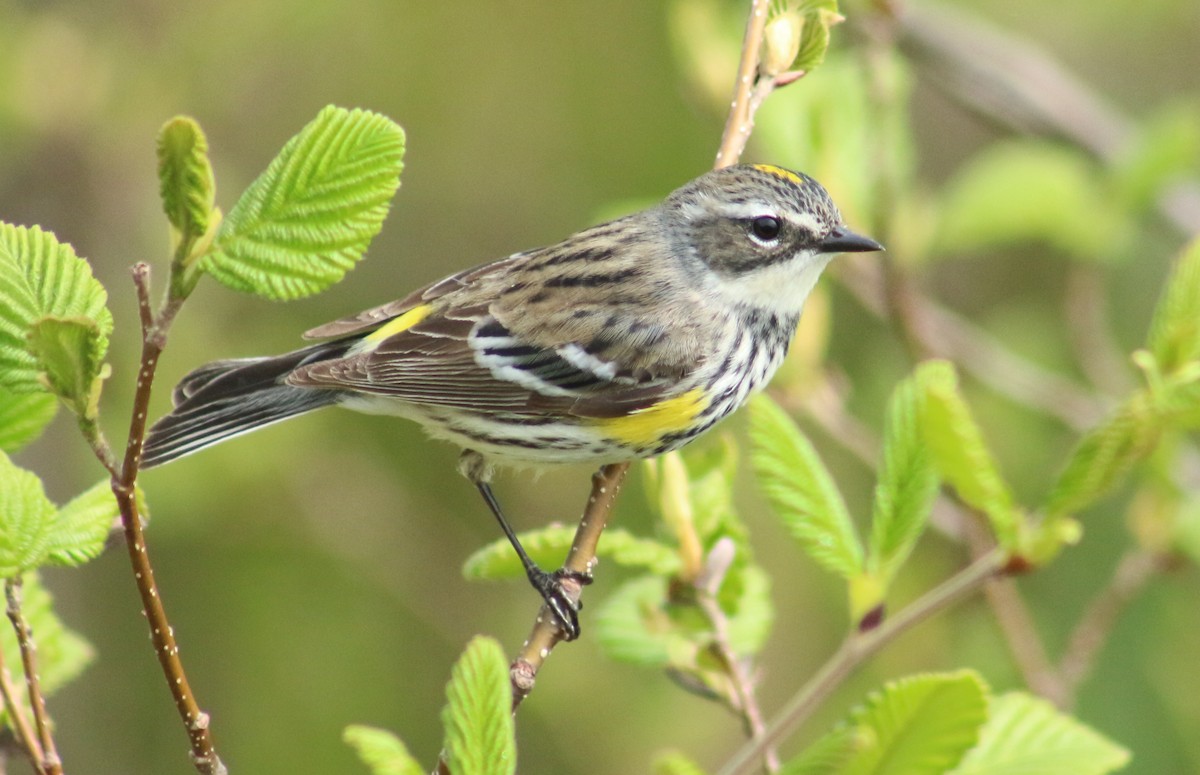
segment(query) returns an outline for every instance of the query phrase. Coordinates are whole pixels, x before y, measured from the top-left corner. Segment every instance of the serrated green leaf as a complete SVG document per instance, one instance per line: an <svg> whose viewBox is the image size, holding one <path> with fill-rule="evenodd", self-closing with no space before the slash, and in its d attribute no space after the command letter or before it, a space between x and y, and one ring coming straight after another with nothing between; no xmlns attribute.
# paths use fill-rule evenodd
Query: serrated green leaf
<svg viewBox="0 0 1200 775"><path fill-rule="evenodd" d="M36 573L29 573L22 577L21 610L31 629L37 647L38 667L43 693L49 695L76 678L94 659L94 651L90 644L79 635L65 627L52 610L53 599L40 582ZM0 627L0 646L3 650L6 665L22 665L18 644L12 627ZM0 710L0 720L5 714Z"/></svg>
<svg viewBox="0 0 1200 775"><path fill-rule="evenodd" d="M56 414L58 403L54 396L42 393L26 393L20 394L4 388L0 388L0 449L11 454L38 438Z"/></svg>
<svg viewBox="0 0 1200 775"><path fill-rule="evenodd" d="M799 5L804 22L799 49L791 69L810 72L823 62L829 46L832 26L842 21L843 17L839 14L836 0L803 0Z"/></svg>
<svg viewBox="0 0 1200 775"><path fill-rule="evenodd" d="M662 667L670 663L672 653L678 651L685 640L665 608L667 593L666 581L663 577L645 576L622 584L603 601L594 618L594 625L599 644L610 657L616 660L651 667Z"/></svg>
<svg viewBox="0 0 1200 775"><path fill-rule="evenodd" d="M773 77L788 71L799 71L808 72L822 62L829 43L830 27L843 19L838 13L836 0L797 0L774 8L764 28L764 37L760 68L767 76Z"/></svg>
<svg viewBox="0 0 1200 775"><path fill-rule="evenodd" d="M951 254L1034 241L1046 243L1079 260L1092 261L1118 256L1134 233L1129 216L1107 192L1098 166L1079 151L1045 141L1026 140L993 144L965 166L944 189L942 199L942 223L935 248L939 253Z"/></svg>
<svg viewBox="0 0 1200 775"><path fill-rule="evenodd" d="M169 222L177 234L177 241L199 239L208 229L215 201L215 183L212 168L209 160L207 139L197 122L189 116L176 116L165 123L160 130L157 141L158 171L163 208Z"/></svg>
<svg viewBox="0 0 1200 775"><path fill-rule="evenodd" d="M871 537L867 565L868 570L886 587L907 558L926 526L938 488L938 478L921 427L921 396L915 377L899 383L889 403L883 450L883 461L875 494Z"/></svg>
<svg viewBox="0 0 1200 775"><path fill-rule="evenodd" d="M447 690L448 703L441 715L446 735L444 749L450 771L459 775L512 775L516 770L516 752L512 714L512 693L507 659L499 643L491 638L477 636L468 645L466 650L454 666Z"/></svg>
<svg viewBox="0 0 1200 775"><path fill-rule="evenodd" d="M1123 768L1130 760L1129 752L1067 714L1058 711L1048 701L1019 692L1012 692L993 699L989 721L983 727L978 745L969 751L952 775L1059 775L1064 772L1073 775L1103 775Z"/></svg>
<svg viewBox="0 0 1200 775"><path fill-rule="evenodd" d="M597 549L597 556L626 567L643 568L668 575L678 570L680 561L676 549L651 539L640 538L621 528L608 529ZM463 576L469 579L502 579L525 577L525 570L507 539L498 539L472 554L464 563ZM573 542L576 528L564 526L551 526L517 534L518 538L534 561L545 567L556 567L562 563Z"/></svg>
<svg viewBox="0 0 1200 775"><path fill-rule="evenodd" d="M1196 238L1183 250L1165 286L1162 298L1155 311L1148 339L1147 347L1153 355L1158 369L1163 375L1170 375L1186 364L1200 359L1200 238Z"/></svg>
<svg viewBox="0 0 1200 775"><path fill-rule="evenodd" d="M85 317L44 317L35 322L29 333L29 346L41 367L47 387L81 417L92 419L96 414L103 363L103 357L107 342L96 321Z"/></svg>
<svg viewBox="0 0 1200 775"><path fill-rule="evenodd" d="M50 540L50 534L57 511L47 498L41 481L36 475L13 464L6 454L0 453L0 578L16 577L34 569L44 562Z"/></svg>
<svg viewBox="0 0 1200 775"><path fill-rule="evenodd" d="M704 770L684 754L676 751L672 751L659 755L654 762L654 775L705 775Z"/></svg>
<svg viewBox="0 0 1200 775"><path fill-rule="evenodd" d="M355 750L360 760L365 764L373 775L424 775L425 771L411 755L402 741L391 732L383 729L362 725L350 725L343 731L343 740Z"/></svg>
<svg viewBox="0 0 1200 775"><path fill-rule="evenodd" d="M949 362L933 360L921 364L916 371L916 382L923 395L920 423L936 469L968 505L987 515L1001 545L1012 549L1018 541L1019 519L1010 489L1004 480L960 391L954 367Z"/></svg>
<svg viewBox="0 0 1200 775"><path fill-rule="evenodd" d="M735 598L732 605L725 604L722 594L722 607L728 615L728 636L731 647L736 654L746 656L758 654L765 644L774 621L774 608L770 595L770 578L762 568L756 565L749 565L732 572L725 582L732 587L736 581Z"/></svg>
<svg viewBox="0 0 1200 775"><path fill-rule="evenodd" d="M857 727L844 726L833 730L820 738L782 766L777 775L840 775L853 755L862 747L870 744L870 736L861 733Z"/></svg>
<svg viewBox="0 0 1200 775"><path fill-rule="evenodd" d="M765 395L758 395L751 402L749 431L753 447L752 458L759 484L780 517L808 554L817 562L831 572L850 579L863 568L863 551L845 503L832 478L811 444L787 414Z"/></svg>
<svg viewBox="0 0 1200 775"><path fill-rule="evenodd" d="M1161 434L1161 418L1150 396L1143 391L1134 394L1112 413L1103 423L1086 434L1072 453L1048 496L1045 509L1048 516L1053 517L1076 514L1121 482L1132 467L1154 448Z"/></svg>
<svg viewBox="0 0 1200 775"><path fill-rule="evenodd" d="M29 228L0 223L0 386L17 393L40 392L47 388L39 378L43 369L30 346L29 335L38 321L47 318L84 318L94 321L98 335L94 348L99 360L103 358L112 329L112 317L106 306L107 293L93 275L87 262L77 256L69 244L59 243L54 235L35 226Z"/></svg>
<svg viewBox="0 0 1200 775"><path fill-rule="evenodd" d="M276 300L291 300L316 293L339 281L362 257L373 237L378 233L398 185L405 143L403 130L387 117L361 110L352 111L329 106L288 143L264 173L253 182L221 223L212 251L202 259L201 268L227 287Z"/></svg>
<svg viewBox="0 0 1200 775"><path fill-rule="evenodd" d="M981 728L988 717L987 687L976 674L968 670L954 673L910 676L887 684L882 690L871 695L864 705L851 712L850 720L869 741L856 751L841 771L843 775L942 775L957 765L969 749L978 742Z"/></svg>
<svg viewBox="0 0 1200 775"><path fill-rule="evenodd" d="M95 558L103 551L107 538L119 516L119 510L109 480L103 480L70 501L59 510L51 528L47 548L47 561L56 565L77 566ZM136 495L140 514L147 515L140 487Z"/></svg>

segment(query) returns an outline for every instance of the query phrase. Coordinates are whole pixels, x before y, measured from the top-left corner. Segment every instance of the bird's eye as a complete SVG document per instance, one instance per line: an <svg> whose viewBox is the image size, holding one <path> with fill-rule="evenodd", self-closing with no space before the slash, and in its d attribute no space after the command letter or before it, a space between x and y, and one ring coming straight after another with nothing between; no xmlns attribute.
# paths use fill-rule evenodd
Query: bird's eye
<svg viewBox="0 0 1200 775"><path fill-rule="evenodd" d="M777 239L781 231L782 225L779 219L773 216L759 216L751 220L750 225L751 232L756 239L765 242L771 242Z"/></svg>

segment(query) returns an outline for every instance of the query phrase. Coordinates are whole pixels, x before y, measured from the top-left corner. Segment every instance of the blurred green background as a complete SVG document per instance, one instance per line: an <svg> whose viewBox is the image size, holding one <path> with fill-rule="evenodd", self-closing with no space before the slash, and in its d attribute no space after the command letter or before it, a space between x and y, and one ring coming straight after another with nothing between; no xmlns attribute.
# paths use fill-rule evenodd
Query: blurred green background
<svg viewBox="0 0 1200 775"><path fill-rule="evenodd" d="M479 2L80 2L0 2L0 219L47 227L93 263L116 319L104 421L111 440L121 443L138 348L129 264L167 256L167 231L158 204L153 137L163 121L180 112L196 117L208 134L221 207L227 208L286 140L328 103L385 112L408 132L406 167L392 214L362 265L330 293L283 307L202 283L174 328L153 406L165 412L170 384L207 360L287 350L306 328L384 301L455 270L562 237L626 202L651 201L711 166L724 118L694 86L674 52L667 3ZM470 551L497 537L494 522L454 467L457 453L403 422L329 411L264 431L144 476L153 519L150 540L159 580L199 702L212 714L218 748L235 773L360 772L339 734L346 723L365 722L397 730L422 762L434 762L442 738L438 718L450 665L473 633L492 633L513 652L528 630L536 600L524 584L467 584L458 569ZM97 646L99 661L50 701L68 773L187 773L186 744L149 646L126 559L112 551L81 570L46 572L64 619ZM585 773L646 771L654 751L675 746L712 766L741 741L735 721L656 674L607 660L585 633L583 640L555 652L518 719L522 772ZM1080 700L1078 715L1136 752L1130 773L1200 772L1197 575L1188 569L1153 585L1120 622ZM1038 42L1133 116L1199 97L1200 5L1196 1L972 0L955 4ZM921 279L943 299L1009 339L1019 351L1056 368L1067 360L1059 324L1064 265L1028 248L936 267ZM773 709L825 658L844 628L839 587L812 567L747 487L745 514L776 587L777 629L764 657L763 703ZM826 723L884 678L916 670L977 666L998 690L1020 682L985 607L975 602L902 638L828 705ZM1119 554L1124 531L1117 506L1089 518L1084 546L1024 583L1052 652ZM829 360L856 385L852 406L877 425L888 388L907 369L902 345L842 291L835 291ZM1039 493L1074 437L983 392L977 406L1002 462L1030 498ZM917 80L913 104L918 176L933 187L999 133ZM1129 348L1138 343L1179 236L1163 226L1137 256L1114 270L1115 337ZM575 517L586 495L588 469L502 477L497 490L521 528ZM19 461L44 475L51 497L60 503L101 476L70 422L64 416ZM957 548L930 536L903 578L909 595L926 588L961 561ZM872 475L819 433L816 438L858 511L868 502ZM617 517L634 530L651 531L635 473ZM618 580L603 569L588 598L591 609ZM838 29L833 48L845 47L852 34Z"/></svg>

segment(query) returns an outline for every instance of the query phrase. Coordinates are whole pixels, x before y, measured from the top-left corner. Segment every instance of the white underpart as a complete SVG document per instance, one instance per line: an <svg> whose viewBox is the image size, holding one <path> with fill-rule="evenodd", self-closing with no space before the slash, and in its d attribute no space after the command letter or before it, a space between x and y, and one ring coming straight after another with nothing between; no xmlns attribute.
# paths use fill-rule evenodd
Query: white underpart
<svg viewBox="0 0 1200 775"><path fill-rule="evenodd" d="M751 271L736 277L726 277L716 287L729 303L750 306L783 315L796 315L800 313L807 298L821 274L834 254L816 253L805 250L789 260L776 263Z"/></svg>

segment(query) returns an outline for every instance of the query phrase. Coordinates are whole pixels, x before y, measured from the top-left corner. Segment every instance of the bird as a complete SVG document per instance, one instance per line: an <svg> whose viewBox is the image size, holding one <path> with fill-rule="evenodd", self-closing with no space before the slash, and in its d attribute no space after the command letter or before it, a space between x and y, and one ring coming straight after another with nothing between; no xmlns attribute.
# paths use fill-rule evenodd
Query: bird
<svg viewBox="0 0 1200 775"><path fill-rule="evenodd" d="M607 464L656 456L683 447L746 402L751 393L764 387L785 357L806 300L824 268L838 253L880 251L883 245L848 228L825 188L808 175L770 164L738 164L708 172L674 190L655 206L572 234L560 242L458 272L387 303L306 331L317 342L282 355L214 361L187 374L173 392L173 409L151 426L140 460L144 468L160 465L260 427L329 406L413 419L432 436L460 446L459 469L479 491L568 640L579 636L578 606L562 589L565 571L546 572L534 563L518 540L490 485L496 466L536 467L568 463Z"/></svg>

